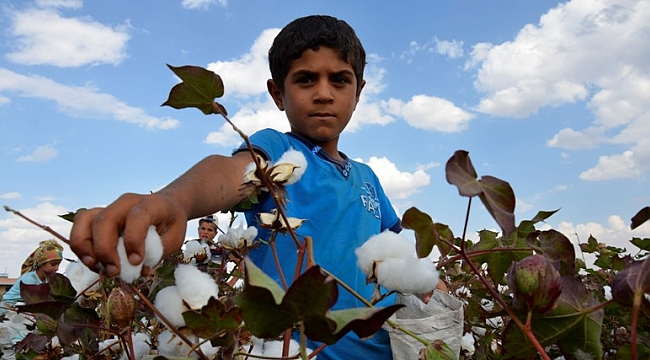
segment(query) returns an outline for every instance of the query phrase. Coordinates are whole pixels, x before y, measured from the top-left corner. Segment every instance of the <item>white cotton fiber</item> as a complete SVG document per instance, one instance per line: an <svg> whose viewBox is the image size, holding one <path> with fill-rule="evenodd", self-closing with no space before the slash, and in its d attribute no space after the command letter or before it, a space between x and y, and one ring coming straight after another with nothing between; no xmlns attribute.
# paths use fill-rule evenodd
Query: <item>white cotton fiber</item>
<svg viewBox="0 0 650 360"><path fill-rule="evenodd" d="M127 283L131 283L140 277L141 272L143 265L143 263L133 266L128 260L124 243L123 237L119 237L118 241L117 250L120 262L120 278Z"/></svg>
<svg viewBox="0 0 650 360"><path fill-rule="evenodd" d="M245 245L250 245L253 241L257 235L257 228L252 226L245 229L242 224L237 227L233 227L229 228L225 234L221 234L218 239L220 244L224 247L228 249L237 249L242 247Z"/></svg>
<svg viewBox="0 0 650 360"><path fill-rule="evenodd" d="M414 257L406 259L389 258L377 264L376 272L377 282L381 285L388 289L398 291L402 293L419 294L425 293L433 289L437 286L439 279L439 274L431 260L425 258L420 259Z"/></svg>
<svg viewBox="0 0 650 360"><path fill-rule="evenodd" d="M292 148L291 148L283 154L277 161L276 164L288 163L297 166L293 171L293 173L285 183L285 185L290 185L298 182L301 177L307 169L307 161L303 153Z"/></svg>
<svg viewBox="0 0 650 360"><path fill-rule="evenodd" d="M166 356L187 356L191 349L183 340L168 329L164 329L158 336L158 347L159 355ZM190 356L192 358L197 358L196 352L192 352ZM189 336L190 340L193 341L197 338L193 336Z"/></svg>
<svg viewBox="0 0 650 360"><path fill-rule="evenodd" d="M154 225L151 225L148 229L147 236L145 240L145 257L143 262L143 266L152 267L158 264L162 257L164 249L163 248L162 241Z"/></svg>
<svg viewBox="0 0 650 360"><path fill-rule="evenodd" d="M412 241L401 236L396 233L387 230L371 237L360 247L355 250L358 265L363 272L368 276L372 276L373 263L383 261L389 258L410 258L415 257L415 245Z"/></svg>
<svg viewBox="0 0 650 360"><path fill-rule="evenodd" d="M98 281L99 279L99 274L94 272L84 265L81 261L76 261L78 262L73 262L68 265L65 270L65 274L71 282L72 285L78 293L87 289L91 291L97 290L99 287ZM88 289L90 285L94 285L92 287Z"/></svg>
<svg viewBox="0 0 650 360"><path fill-rule="evenodd" d="M207 304L208 300L212 297L218 298L218 286L215 280L208 274L199 270L194 266L186 264L179 264L174 273L176 286L181 297L193 309L199 309Z"/></svg>
<svg viewBox="0 0 650 360"><path fill-rule="evenodd" d="M283 341L269 340L265 340L254 337L251 337L251 342L253 346L253 349L250 353L251 355L268 357L273 358L277 358L282 357ZM288 354L290 357L298 354L300 350L300 344L295 340L291 338L289 345L289 349ZM307 354L309 355L314 350L307 348ZM317 359L316 355L312 360Z"/></svg>
<svg viewBox="0 0 650 360"><path fill-rule="evenodd" d="M145 355L149 355L151 350L151 346L150 345L151 341L148 335L140 332L136 332L138 333L133 334L132 339L133 348L135 353L133 357L135 359L142 359ZM126 351L121 356L120 360L129 360L130 358Z"/></svg>
<svg viewBox="0 0 650 360"><path fill-rule="evenodd" d="M186 325L182 313L188 310L183 304L181 297L176 286L172 285L164 288L157 293L154 303L154 305L169 322L176 327L181 327Z"/></svg>

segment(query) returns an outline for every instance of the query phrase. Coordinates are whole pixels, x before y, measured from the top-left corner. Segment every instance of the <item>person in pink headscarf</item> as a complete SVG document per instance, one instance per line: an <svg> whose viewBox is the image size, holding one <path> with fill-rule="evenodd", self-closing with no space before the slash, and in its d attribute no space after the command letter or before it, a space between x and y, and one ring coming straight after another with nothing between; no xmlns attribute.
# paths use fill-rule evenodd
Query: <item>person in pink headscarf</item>
<svg viewBox="0 0 650 360"><path fill-rule="evenodd" d="M33 251L23 264L21 268L21 276L7 292L2 297L0 304L0 315L4 315L6 311L11 309L17 302L21 300L20 291L20 283L36 285L47 282L49 274L56 273L63 258L62 255L63 248L56 240L46 240L40 242L39 247Z"/></svg>

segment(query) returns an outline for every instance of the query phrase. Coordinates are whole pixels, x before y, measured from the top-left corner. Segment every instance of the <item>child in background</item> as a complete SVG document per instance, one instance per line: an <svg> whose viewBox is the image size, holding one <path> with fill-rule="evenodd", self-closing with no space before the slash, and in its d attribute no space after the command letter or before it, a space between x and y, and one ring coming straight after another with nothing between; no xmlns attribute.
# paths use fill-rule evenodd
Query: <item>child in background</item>
<svg viewBox="0 0 650 360"><path fill-rule="evenodd" d="M269 64L272 76L267 82L268 91L279 110L285 112L291 128L289 134L266 129L249 137L255 152L273 163L289 149L303 152L308 164L300 181L287 187L287 215L308 220L299 228L299 236L309 235L313 238L315 263L331 272L366 298L371 298L373 289L357 266L354 251L371 236L386 230L401 231L400 221L385 194L376 175L367 165L352 160L338 149L339 136L348 124L359 100L364 86L365 51L354 31L346 22L329 16L307 16L293 21L279 32L269 52ZM118 236L122 232L129 262L133 264L140 264L144 256L144 241L149 225L155 225L162 239L166 256L178 250L183 242L187 220L231 208L244 199L245 195L240 191L246 166L254 160L245 147L241 147L231 156L212 155L202 160L180 177L159 191L151 194L124 194L106 208L97 208L78 213L71 234L71 248L88 267L95 268L101 264L109 276L118 275L120 265L116 249ZM318 359L392 359L388 334L380 329L373 337L363 340L351 332L318 354ZM279 236L275 241L283 272L290 279L296 262L296 247L290 239ZM249 257L265 272L279 283L279 277L269 246L262 246L251 251ZM270 211L278 206L268 195L259 199L261 203L245 213L249 226L258 226L260 239L268 240L269 231L259 227L257 214ZM346 291L340 290L335 309L365 306ZM315 349L319 344L309 343L308 347ZM389 297L384 305L395 300Z"/></svg>
<svg viewBox="0 0 650 360"><path fill-rule="evenodd" d="M21 300L20 287L21 283L33 285L37 285L46 282L50 274L57 272L62 259L62 255L63 247L55 240L40 241L39 247L30 254L21 267L21 276L13 285L2 297L0 304L0 315L4 315L6 311L11 309L17 302Z"/></svg>

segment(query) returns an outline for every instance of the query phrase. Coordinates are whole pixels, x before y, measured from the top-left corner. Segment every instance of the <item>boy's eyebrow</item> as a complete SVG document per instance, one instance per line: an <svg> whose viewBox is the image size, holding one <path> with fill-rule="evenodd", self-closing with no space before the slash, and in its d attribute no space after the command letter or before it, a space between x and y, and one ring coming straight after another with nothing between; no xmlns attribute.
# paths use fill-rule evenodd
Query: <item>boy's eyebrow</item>
<svg viewBox="0 0 650 360"><path fill-rule="evenodd" d="M302 69L296 71L292 73L292 76L312 75L317 73L316 71L312 71L307 69ZM341 75L345 75L354 76L354 72L350 69L342 69L344 70L336 71L333 72L329 75L335 75L333 76Z"/></svg>

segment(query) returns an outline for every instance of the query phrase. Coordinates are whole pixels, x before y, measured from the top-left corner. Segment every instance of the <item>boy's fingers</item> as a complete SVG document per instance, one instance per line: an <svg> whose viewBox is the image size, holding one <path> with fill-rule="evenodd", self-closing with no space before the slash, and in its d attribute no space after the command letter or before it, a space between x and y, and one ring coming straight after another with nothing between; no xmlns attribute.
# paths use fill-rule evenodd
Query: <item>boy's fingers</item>
<svg viewBox="0 0 650 360"><path fill-rule="evenodd" d="M84 210L75 215L74 223L70 235L70 248L88 268L95 270L97 262L94 249L92 230L92 223L97 213L98 213L103 209L99 208L94 208L92 209Z"/></svg>

